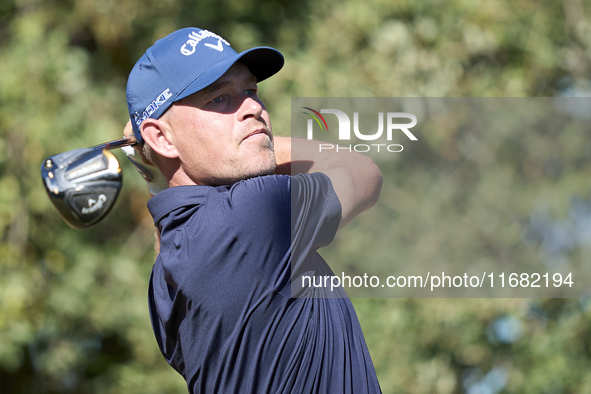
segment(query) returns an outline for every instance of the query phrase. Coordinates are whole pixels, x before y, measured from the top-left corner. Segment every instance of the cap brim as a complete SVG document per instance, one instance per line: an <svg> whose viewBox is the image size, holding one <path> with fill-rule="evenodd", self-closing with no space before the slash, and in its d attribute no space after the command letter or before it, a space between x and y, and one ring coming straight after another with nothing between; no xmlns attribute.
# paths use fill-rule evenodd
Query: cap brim
<svg viewBox="0 0 591 394"><path fill-rule="evenodd" d="M195 93L207 87L216 81L237 62L244 64L255 77L258 83L277 73L284 66L284 57L280 52L270 47L255 47L218 62L201 74L195 77L195 80L186 87L173 101L177 101Z"/></svg>

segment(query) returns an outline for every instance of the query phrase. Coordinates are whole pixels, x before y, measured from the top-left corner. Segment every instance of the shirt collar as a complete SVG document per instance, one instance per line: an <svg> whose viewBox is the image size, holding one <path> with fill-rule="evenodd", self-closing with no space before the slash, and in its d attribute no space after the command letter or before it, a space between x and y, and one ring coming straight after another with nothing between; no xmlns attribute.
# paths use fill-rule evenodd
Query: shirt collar
<svg viewBox="0 0 591 394"><path fill-rule="evenodd" d="M157 225L163 218L176 209L183 207L197 205L201 204L204 200L207 193L215 187L212 186L189 185L191 186L177 186L166 189L157 194L149 200L147 206L154 220L154 224Z"/></svg>

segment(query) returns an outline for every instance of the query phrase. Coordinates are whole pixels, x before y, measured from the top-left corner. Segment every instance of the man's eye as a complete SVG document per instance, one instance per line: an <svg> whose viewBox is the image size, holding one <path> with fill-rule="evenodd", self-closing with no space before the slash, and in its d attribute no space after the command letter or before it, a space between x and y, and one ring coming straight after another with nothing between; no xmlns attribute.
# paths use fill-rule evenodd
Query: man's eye
<svg viewBox="0 0 591 394"><path fill-rule="evenodd" d="M257 94L257 89L248 89L247 91L246 89L246 94L252 96L256 96Z"/></svg>
<svg viewBox="0 0 591 394"><path fill-rule="evenodd" d="M212 103L220 103L222 100L223 99L222 96L219 96L215 98L210 101Z"/></svg>

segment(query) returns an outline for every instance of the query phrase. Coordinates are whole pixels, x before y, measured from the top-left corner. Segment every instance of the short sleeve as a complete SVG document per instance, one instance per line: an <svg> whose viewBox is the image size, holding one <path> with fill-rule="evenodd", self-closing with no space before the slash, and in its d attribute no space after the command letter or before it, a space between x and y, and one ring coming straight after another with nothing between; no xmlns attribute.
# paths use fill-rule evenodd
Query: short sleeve
<svg viewBox="0 0 591 394"><path fill-rule="evenodd" d="M298 261L310 263L310 255L315 254L316 250L330 243L336 234L341 216L341 206L329 178L320 173L291 176L274 176L254 178L235 184L230 190L224 209L227 223L233 223L230 233L236 233L236 238L244 247L244 254L249 256L245 260L253 264L270 285L283 294L288 295L288 286L294 265L298 265ZM249 247L257 244L256 248Z"/></svg>
<svg viewBox="0 0 591 394"><path fill-rule="evenodd" d="M297 267L311 254L320 248L331 243L337 231L341 218L341 206L329 177L321 173L314 173L306 175L297 175L292 177L291 199L292 245L292 266Z"/></svg>

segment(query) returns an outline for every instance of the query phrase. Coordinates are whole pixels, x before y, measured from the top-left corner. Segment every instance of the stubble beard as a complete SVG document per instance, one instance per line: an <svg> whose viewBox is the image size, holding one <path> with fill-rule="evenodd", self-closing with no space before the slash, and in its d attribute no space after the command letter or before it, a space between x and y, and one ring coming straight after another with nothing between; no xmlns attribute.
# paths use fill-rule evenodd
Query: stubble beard
<svg viewBox="0 0 591 394"><path fill-rule="evenodd" d="M248 169L241 167L239 163L235 163L233 173L226 177L222 178L210 176L208 179L210 185L214 186L231 185L240 181L257 177L271 175L275 172L277 165L274 150L273 141L271 138L268 143L261 147L261 149L266 150L266 154L271 155L269 156L262 157L254 164L248 160L249 167L253 167ZM259 156L262 153L258 153Z"/></svg>

